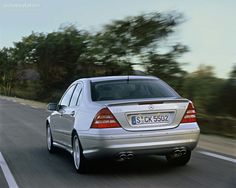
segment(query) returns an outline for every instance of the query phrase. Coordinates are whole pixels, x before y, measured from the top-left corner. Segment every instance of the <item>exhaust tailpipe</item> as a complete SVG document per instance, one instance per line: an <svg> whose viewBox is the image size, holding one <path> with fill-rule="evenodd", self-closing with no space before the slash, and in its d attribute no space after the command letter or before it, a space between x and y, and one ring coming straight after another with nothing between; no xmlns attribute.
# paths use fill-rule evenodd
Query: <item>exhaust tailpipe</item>
<svg viewBox="0 0 236 188"><path fill-rule="evenodd" d="M129 160L134 158L134 157L133 153L128 153L127 156L128 161Z"/></svg>
<svg viewBox="0 0 236 188"><path fill-rule="evenodd" d="M134 154L131 152L122 152L118 154L118 159L117 160L119 161L130 160L134 158Z"/></svg>
<svg viewBox="0 0 236 188"><path fill-rule="evenodd" d="M174 151L174 155L173 153L174 157L180 157L184 155L186 155L187 151L188 150L184 147L180 147L182 148L176 148Z"/></svg>

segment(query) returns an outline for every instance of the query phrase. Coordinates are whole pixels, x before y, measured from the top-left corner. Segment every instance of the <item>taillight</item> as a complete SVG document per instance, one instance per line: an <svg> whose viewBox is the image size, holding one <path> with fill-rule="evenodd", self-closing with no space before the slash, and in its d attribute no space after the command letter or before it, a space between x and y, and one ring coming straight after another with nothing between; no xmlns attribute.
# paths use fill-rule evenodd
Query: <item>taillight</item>
<svg viewBox="0 0 236 188"><path fill-rule="evenodd" d="M196 112L192 102L191 101L188 105L188 107L182 119L181 123L187 123L196 122Z"/></svg>
<svg viewBox="0 0 236 188"><path fill-rule="evenodd" d="M100 110L95 117L91 126L91 128L116 128L120 127L120 125L114 116L108 108L104 108Z"/></svg>

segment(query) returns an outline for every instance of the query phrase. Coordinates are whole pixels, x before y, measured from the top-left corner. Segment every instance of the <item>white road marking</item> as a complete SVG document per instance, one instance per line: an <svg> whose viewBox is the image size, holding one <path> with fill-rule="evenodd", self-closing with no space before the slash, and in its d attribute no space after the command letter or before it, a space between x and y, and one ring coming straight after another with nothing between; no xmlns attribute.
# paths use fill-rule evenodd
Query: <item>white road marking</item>
<svg viewBox="0 0 236 188"><path fill-rule="evenodd" d="M15 180L9 168L8 167L6 162L4 158L3 157L2 153L0 151L0 165L4 174L5 177L8 184L9 188L18 188L18 185L17 185Z"/></svg>
<svg viewBox="0 0 236 188"><path fill-rule="evenodd" d="M236 159L232 158L217 154L205 151L199 151L199 153L209 156L224 160L229 161L235 163L236 163Z"/></svg>

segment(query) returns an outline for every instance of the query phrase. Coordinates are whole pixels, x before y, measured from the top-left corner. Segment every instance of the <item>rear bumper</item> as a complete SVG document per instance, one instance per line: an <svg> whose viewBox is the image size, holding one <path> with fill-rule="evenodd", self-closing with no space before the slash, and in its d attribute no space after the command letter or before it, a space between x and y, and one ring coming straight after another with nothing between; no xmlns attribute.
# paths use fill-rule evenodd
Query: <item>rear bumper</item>
<svg viewBox="0 0 236 188"><path fill-rule="evenodd" d="M197 123L189 123L189 126L185 125L181 126L181 125L177 128L173 129L153 131L148 131L140 133L138 132L128 132L122 129L120 130L116 129L116 131L112 134L105 134L103 129L103 134L95 134L94 132L89 134L81 134L79 135L83 150L84 156L89 159L96 157L116 157L119 153L124 152L131 152L135 155L148 154L155 154L164 155L171 152L176 148L181 147L185 147L189 150L193 150L196 146L199 138L200 131Z"/></svg>

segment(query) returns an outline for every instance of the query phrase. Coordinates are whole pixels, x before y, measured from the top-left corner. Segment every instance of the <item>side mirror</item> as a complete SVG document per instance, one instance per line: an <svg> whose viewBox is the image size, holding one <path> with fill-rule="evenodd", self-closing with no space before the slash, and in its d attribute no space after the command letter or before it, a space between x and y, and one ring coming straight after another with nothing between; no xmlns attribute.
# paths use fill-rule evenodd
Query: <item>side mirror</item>
<svg viewBox="0 0 236 188"><path fill-rule="evenodd" d="M56 103L49 103L47 107L47 110L50 111L56 111L58 106L58 104Z"/></svg>

